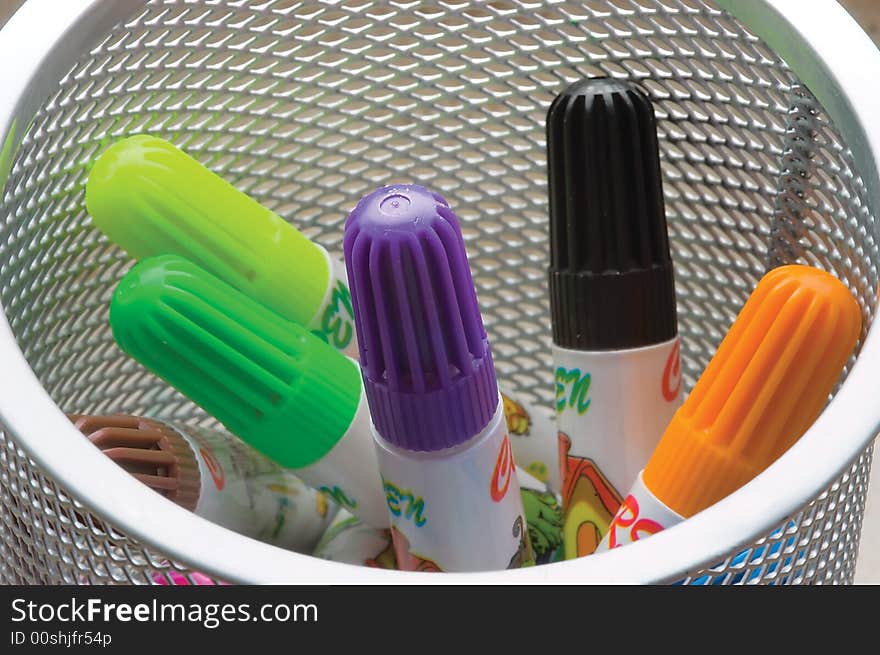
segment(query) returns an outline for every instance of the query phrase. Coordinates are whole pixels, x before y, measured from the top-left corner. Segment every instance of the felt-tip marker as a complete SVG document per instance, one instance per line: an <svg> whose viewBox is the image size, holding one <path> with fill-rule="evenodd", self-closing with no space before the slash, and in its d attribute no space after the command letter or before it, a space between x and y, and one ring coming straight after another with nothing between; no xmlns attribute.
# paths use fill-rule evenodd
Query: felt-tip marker
<svg viewBox="0 0 880 655"><path fill-rule="evenodd" d="M547 116L550 241L549 285L552 326L560 473L562 480L565 550L567 559L590 554L597 548L622 500L619 491L625 489L644 466L680 402L681 379L673 271L666 226L654 112L650 100L639 88L622 81L599 78L580 81L567 88L553 101Z"/></svg>
<svg viewBox="0 0 880 655"><path fill-rule="evenodd" d="M310 485L317 488L373 526L386 527L389 521L370 429L370 419L357 364L300 325L287 320L180 256L165 255L140 261L121 279L110 304L110 324L115 338L121 349L211 414L233 434Z"/></svg>
<svg viewBox="0 0 880 655"><path fill-rule="evenodd" d="M326 495L309 487L296 477L234 437L219 431L192 426L174 424L147 417L115 414L111 415L70 415L75 426L110 459L147 486L176 504L210 521L246 536L301 553L311 553L335 515L338 505L329 501Z"/></svg>
<svg viewBox="0 0 880 655"><path fill-rule="evenodd" d="M362 199L347 218L344 239L345 260L352 296L361 367L390 515L398 566L409 569L449 571L497 570L534 564L515 466L489 344L482 320L458 219L444 198L417 185L395 185L380 189Z"/></svg>
<svg viewBox="0 0 880 655"><path fill-rule="evenodd" d="M802 265L787 265L768 272L757 285L683 406L676 412L644 470L639 475L612 522L600 550L618 547L647 537L689 518L739 489L771 465L797 441L820 414L857 341L861 330L861 311L855 298L837 278L823 271Z"/></svg>

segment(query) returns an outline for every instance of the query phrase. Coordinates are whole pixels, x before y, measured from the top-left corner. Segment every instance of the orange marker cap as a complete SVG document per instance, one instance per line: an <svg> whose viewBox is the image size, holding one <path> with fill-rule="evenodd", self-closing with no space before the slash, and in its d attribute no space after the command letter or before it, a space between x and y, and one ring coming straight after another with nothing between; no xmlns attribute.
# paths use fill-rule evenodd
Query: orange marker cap
<svg viewBox="0 0 880 655"><path fill-rule="evenodd" d="M861 309L852 295L837 278L821 270L799 265L787 265L768 272L757 285L691 393L673 417L643 473L644 484L671 509L686 518L714 504L750 481L783 454L809 427L819 415L853 349L861 331Z"/></svg>

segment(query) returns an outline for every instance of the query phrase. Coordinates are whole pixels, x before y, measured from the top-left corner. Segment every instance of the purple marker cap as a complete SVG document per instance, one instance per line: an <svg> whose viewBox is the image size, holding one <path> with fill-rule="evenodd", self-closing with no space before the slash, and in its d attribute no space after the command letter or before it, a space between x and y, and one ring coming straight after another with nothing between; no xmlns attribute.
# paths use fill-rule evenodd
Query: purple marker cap
<svg viewBox="0 0 880 655"><path fill-rule="evenodd" d="M479 308L458 219L444 198L418 185L397 185L382 188L364 197L348 217L345 228L344 247L366 394L375 428L385 440L401 448L413 451L437 451L464 443L484 430L497 409L498 392L491 352Z"/></svg>

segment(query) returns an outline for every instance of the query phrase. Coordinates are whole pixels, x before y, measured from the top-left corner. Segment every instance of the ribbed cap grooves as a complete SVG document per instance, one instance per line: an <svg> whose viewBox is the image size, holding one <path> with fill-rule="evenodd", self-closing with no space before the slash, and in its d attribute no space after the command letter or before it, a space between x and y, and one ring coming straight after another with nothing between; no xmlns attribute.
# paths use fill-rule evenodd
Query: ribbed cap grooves
<svg viewBox="0 0 880 655"><path fill-rule="evenodd" d="M200 472L195 454L182 436L171 427L154 420L128 415L69 415L72 422L97 447L106 455L134 477L178 505L190 511L196 510L201 488Z"/></svg>
<svg viewBox="0 0 880 655"><path fill-rule="evenodd" d="M180 255L287 318L307 325L313 319L325 296L330 272L326 252L277 215L234 187L197 161L167 141L149 135L136 135L116 142L99 156L90 173L86 188L86 203L94 224L112 240L137 259L166 254Z"/></svg>
<svg viewBox="0 0 880 655"><path fill-rule="evenodd" d="M442 197L414 184L385 187L363 198L349 216L345 228L344 248L358 337L361 367L373 422L380 436L392 443L412 451L436 451L462 443L476 435L487 425L495 412L499 398L490 349L480 312L458 219Z"/></svg>
<svg viewBox="0 0 880 655"><path fill-rule="evenodd" d="M297 469L322 458L344 435L356 411L362 391L356 364L299 325L284 319L188 261L172 254L146 260L132 268L120 283L111 302L110 320L115 338L122 349L217 418L232 432L280 465Z"/></svg>
<svg viewBox="0 0 880 655"><path fill-rule="evenodd" d="M460 379L449 388L422 394L405 395L391 391L385 385L373 383L365 378L365 389L373 421L383 438L401 447L415 451L434 451L456 445L479 433L488 423L497 408L498 396L494 367L490 363L478 365L471 377Z"/></svg>
<svg viewBox="0 0 880 655"><path fill-rule="evenodd" d="M808 267L795 265L774 269L760 281L685 403L676 413L644 471L645 483L659 499L686 518L724 498L766 469L806 431L820 413L856 343L861 329L861 312L857 302L842 283L830 274Z"/></svg>
<svg viewBox="0 0 880 655"><path fill-rule="evenodd" d="M562 347L580 350L600 350L634 348L667 341L677 334L673 268L669 250L654 111L649 98L638 88L626 82L601 78L579 81L558 95L547 113L547 131L551 258L549 280L554 343Z"/></svg>

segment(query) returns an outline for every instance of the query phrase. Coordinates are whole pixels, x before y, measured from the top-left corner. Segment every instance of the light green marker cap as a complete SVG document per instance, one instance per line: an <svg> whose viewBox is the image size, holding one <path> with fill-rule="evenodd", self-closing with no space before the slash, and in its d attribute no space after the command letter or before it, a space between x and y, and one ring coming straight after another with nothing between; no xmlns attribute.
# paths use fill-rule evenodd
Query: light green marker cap
<svg viewBox="0 0 880 655"><path fill-rule="evenodd" d="M299 325L286 320L185 259L175 255L165 255L144 260L132 268L120 282L110 304L110 323L115 338L121 349L203 408L246 442L284 467L301 468L319 461L343 438L356 413L362 393L360 372L354 362Z"/></svg>
<svg viewBox="0 0 880 655"><path fill-rule="evenodd" d="M136 259L165 254L177 254L193 261L210 273L292 321L311 327L328 291L331 275L329 259L325 250L282 219L168 142L148 135L138 135L121 140L107 149L95 162L86 185L86 204L95 226Z"/></svg>

